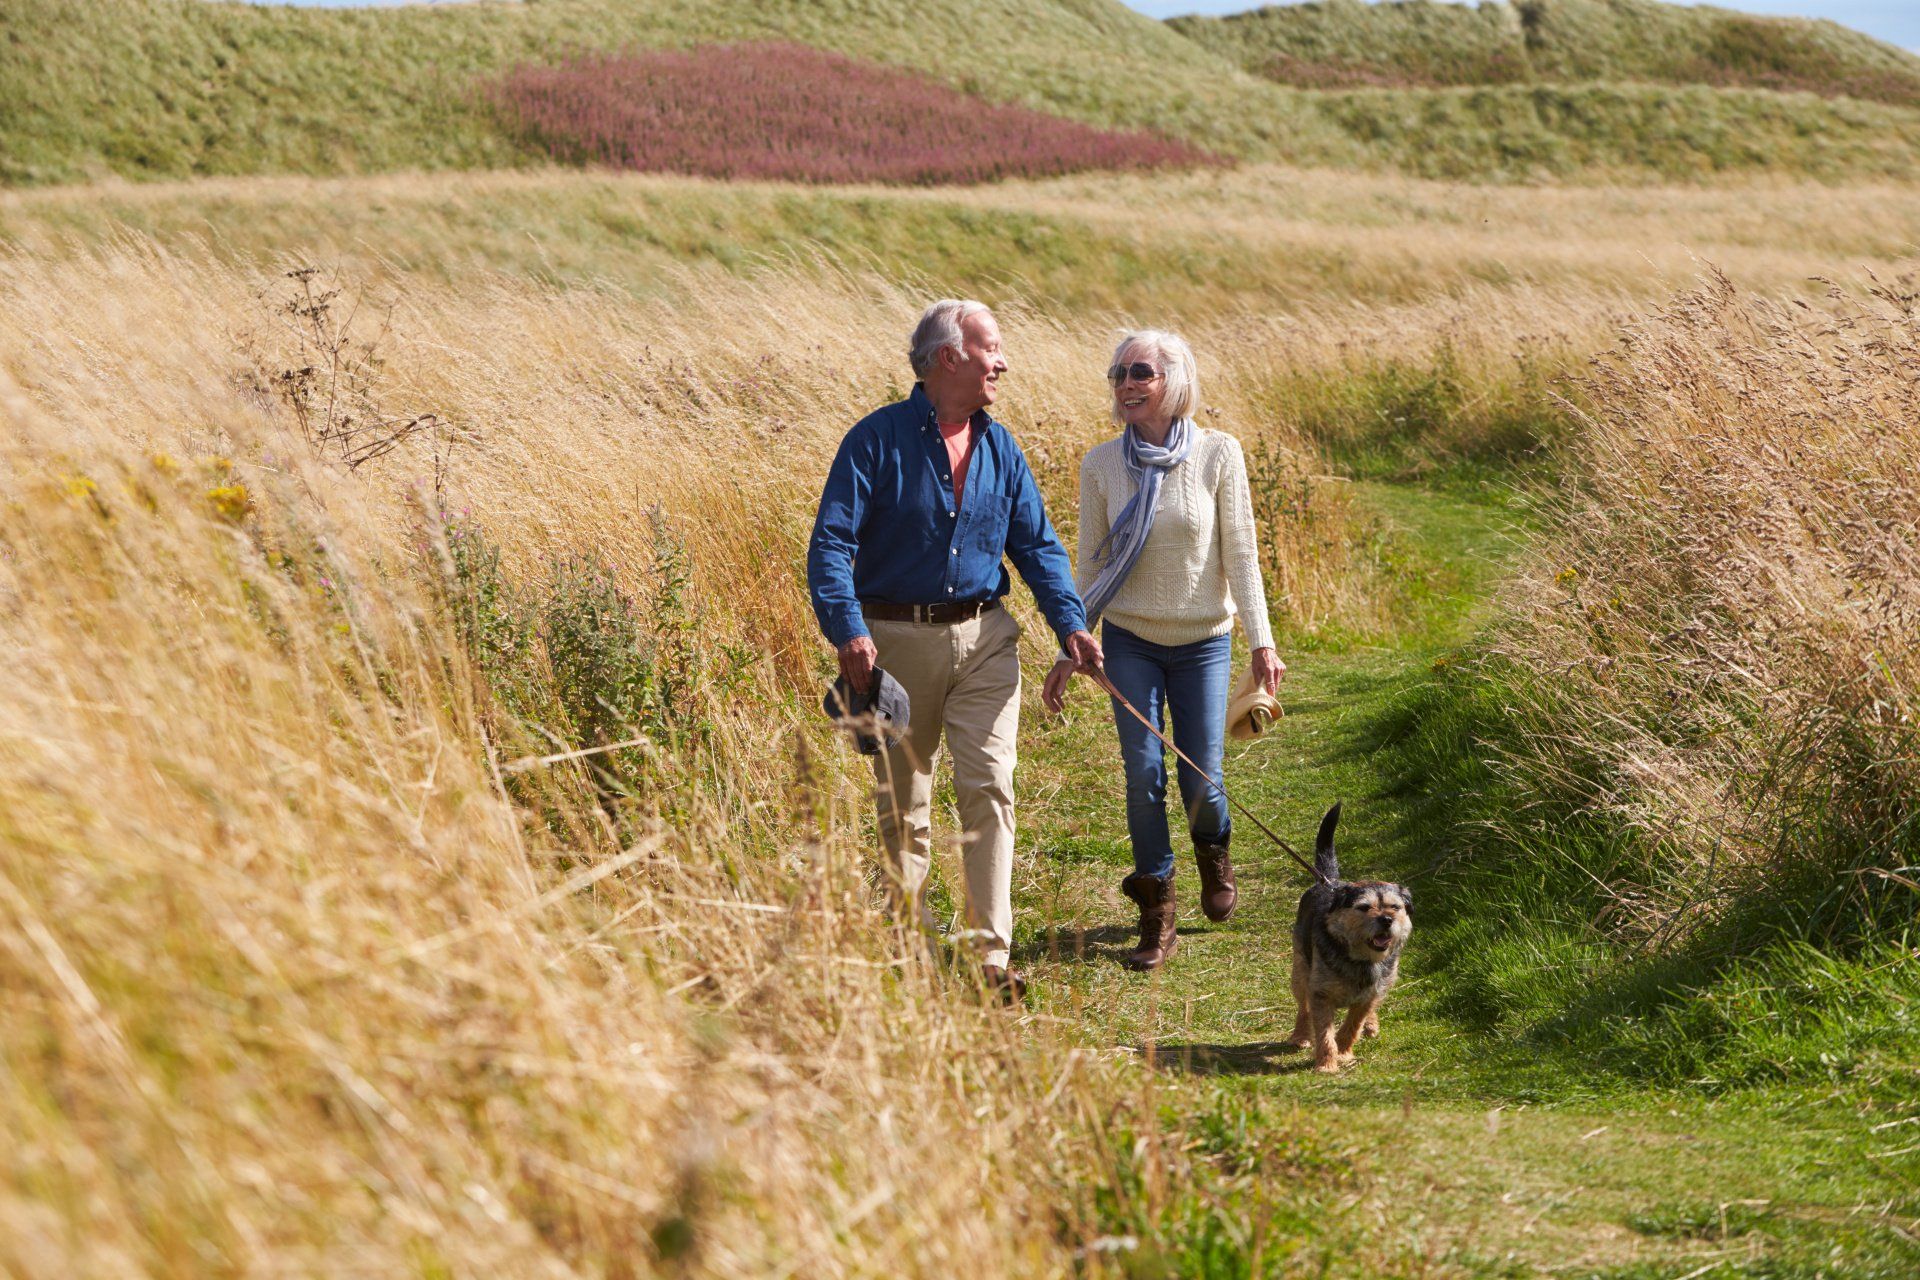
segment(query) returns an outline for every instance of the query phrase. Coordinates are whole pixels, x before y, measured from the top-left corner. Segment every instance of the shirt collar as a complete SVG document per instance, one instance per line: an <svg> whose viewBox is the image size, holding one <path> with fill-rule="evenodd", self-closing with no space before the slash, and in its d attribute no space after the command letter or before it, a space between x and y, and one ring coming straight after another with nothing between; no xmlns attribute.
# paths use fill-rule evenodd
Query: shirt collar
<svg viewBox="0 0 1920 1280"><path fill-rule="evenodd" d="M923 382L916 381L907 401L918 419L937 431L937 415L932 401L925 391ZM983 433L992 425L993 419L986 408L981 408L972 414L969 421L973 434L977 436Z"/></svg>

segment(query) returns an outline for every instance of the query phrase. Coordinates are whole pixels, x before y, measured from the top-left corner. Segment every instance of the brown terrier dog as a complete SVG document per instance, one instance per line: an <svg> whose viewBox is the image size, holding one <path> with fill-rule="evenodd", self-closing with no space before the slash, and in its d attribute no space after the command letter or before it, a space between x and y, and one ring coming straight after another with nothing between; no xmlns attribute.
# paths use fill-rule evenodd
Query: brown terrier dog
<svg viewBox="0 0 1920 1280"><path fill-rule="evenodd" d="M1298 1011L1289 1044L1314 1050L1315 1069L1329 1074L1354 1061L1353 1046L1360 1036L1378 1036L1377 1008L1397 980L1399 956L1412 927L1409 890L1398 884L1377 881L1347 882L1340 880L1333 837L1342 807L1337 802L1324 816L1316 841L1315 868L1323 880L1301 897L1293 932L1292 990ZM1347 1016L1336 1035L1335 1022L1343 1009Z"/></svg>

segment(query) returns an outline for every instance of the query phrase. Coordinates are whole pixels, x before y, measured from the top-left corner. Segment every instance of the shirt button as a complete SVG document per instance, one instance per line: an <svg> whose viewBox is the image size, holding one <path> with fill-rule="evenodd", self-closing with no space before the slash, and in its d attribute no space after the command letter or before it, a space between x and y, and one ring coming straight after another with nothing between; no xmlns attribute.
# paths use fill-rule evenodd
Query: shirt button
<svg viewBox="0 0 1920 1280"><path fill-rule="evenodd" d="M957 556L957 549L950 549L950 555Z"/></svg>
<svg viewBox="0 0 1920 1280"><path fill-rule="evenodd" d="M947 594L953 594L954 588L950 585L947 589Z"/></svg>

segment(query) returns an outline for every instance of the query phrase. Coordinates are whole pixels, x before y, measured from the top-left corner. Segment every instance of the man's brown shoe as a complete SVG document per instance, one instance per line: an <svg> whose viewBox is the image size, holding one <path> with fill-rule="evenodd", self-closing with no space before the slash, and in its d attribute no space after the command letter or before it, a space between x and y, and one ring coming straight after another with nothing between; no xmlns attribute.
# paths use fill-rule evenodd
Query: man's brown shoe
<svg viewBox="0 0 1920 1280"><path fill-rule="evenodd" d="M1124 894L1140 907L1140 944L1120 961L1125 967L1138 971L1155 970L1169 959L1177 948L1176 909L1173 876L1159 877L1136 873L1125 878L1121 887Z"/></svg>
<svg viewBox="0 0 1920 1280"><path fill-rule="evenodd" d="M1023 1002L1027 993L1027 984L1023 976L1007 968L991 964L983 966L982 975L983 983L988 993L997 997L1002 1003L1010 1005Z"/></svg>
<svg viewBox="0 0 1920 1280"><path fill-rule="evenodd" d="M1216 843L1195 843L1196 857L1201 883L1201 907L1207 919L1216 923L1225 921L1232 915L1237 904L1237 889L1227 841L1223 839Z"/></svg>

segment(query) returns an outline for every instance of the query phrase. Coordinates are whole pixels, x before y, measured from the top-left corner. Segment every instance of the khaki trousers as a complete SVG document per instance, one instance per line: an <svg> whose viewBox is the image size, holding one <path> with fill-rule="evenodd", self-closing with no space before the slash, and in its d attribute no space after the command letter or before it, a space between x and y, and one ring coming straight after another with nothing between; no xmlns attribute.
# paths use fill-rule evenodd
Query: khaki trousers
<svg viewBox="0 0 1920 1280"><path fill-rule="evenodd" d="M909 733L898 746L875 755L876 803L896 901L906 922L920 921L931 858L932 765L944 735L952 758L957 805L963 828L962 844L968 928L976 932L982 964L1008 966L1012 927L1011 880L1015 830L1013 789L1021 677L1018 654L1019 625L1003 606L965 622L946 625L877 621L869 623L878 662L904 688L910 701Z"/></svg>

